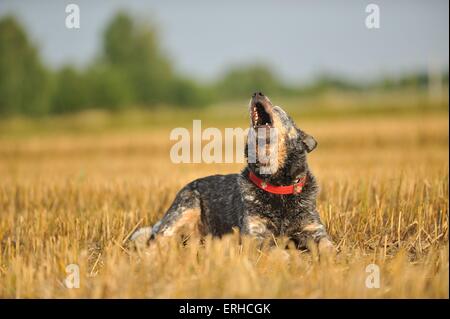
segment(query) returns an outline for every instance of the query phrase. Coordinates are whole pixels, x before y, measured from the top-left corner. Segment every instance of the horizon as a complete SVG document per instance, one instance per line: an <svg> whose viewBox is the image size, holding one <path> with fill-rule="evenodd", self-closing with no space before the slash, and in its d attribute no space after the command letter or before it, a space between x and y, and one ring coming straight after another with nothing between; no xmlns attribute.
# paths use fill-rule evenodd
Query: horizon
<svg viewBox="0 0 450 319"><path fill-rule="evenodd" d="M138 0L125 2L120 0L93 3L83 0L72 2L80 5L81 29L66 29L64 25L66 1L58 3L51 1L37 2L1 0L0 5L0 16L11 15L17 18L39 50L44 62L53 69L68 64L84 67L90 63L100 51L102 31L114 14L123 9L133 16L149 22L157 27L162 48L171 59L177 72L205 81L216 79L230 67L257 62L269 66L283 81L294 82L310 81L324 74L329 74L355 81L370 81L385 76L398 76L406 73L427 71L432 68L448 73L448 2L437 0L432 2L406 1L395 2L377 1L380 7L380 29L370 30L365 27L365 8L369 1L352 1L344 4L329 0L327 4L322 3L285 1L281 7L273 1L258 2L256 23L250 18L257 2L210 4L203 0L196 0L193 4L156 1L148 3ZM233 23L229 24L228 17L233 14ZM271 20L275 23L259 23Z"/></svg>

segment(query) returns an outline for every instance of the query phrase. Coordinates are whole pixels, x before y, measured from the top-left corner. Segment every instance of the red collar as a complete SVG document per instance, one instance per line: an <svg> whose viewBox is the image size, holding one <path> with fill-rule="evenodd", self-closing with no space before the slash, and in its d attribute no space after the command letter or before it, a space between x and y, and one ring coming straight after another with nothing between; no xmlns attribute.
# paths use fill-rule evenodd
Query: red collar
<svg viewBox="0 0 450 319"><path fill-rule="evenodd" d="M265 191L270 193L282 195L291 194L297 194L301 193L305 184L306 180L306 175L299 179L297 183L291 185L285 186L279 186L271 185L255 175L251 170L249 173L249 179L259 188Z"/></svg>

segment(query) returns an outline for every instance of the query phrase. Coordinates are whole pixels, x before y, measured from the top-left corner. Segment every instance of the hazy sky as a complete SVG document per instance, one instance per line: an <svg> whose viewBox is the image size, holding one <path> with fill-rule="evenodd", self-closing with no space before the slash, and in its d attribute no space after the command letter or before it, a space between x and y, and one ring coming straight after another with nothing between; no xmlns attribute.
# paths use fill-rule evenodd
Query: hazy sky
<svg viewBox="0 0 450 319"><path fill-rule="evenodd" d="M46 62L56 67L66 63L75 63L83 67L100 51L101 35L107 22L117 10L124 9L143 19L155 22L159 29L163 48L172 59L178 71L190 74L202 79L214 78L230 65L257 61L269 63L283 78L290 80L308 80L320 73L331 72L356 78L369 79L382 74L396 74L401 72L426 68L432 62L448 70L449 40L449 4L447 0L364 1L360 0L334 1L256 0L252 1L164 0L153 1L125 0L20 1L0 0L0 15L15 14L26 27L33 40L37 43ZM65 6L70 3L79 4L81 12L81 29L65 29ZM380 29L370 30L365 27L366 7L371 2L380 6Z"/></svg>

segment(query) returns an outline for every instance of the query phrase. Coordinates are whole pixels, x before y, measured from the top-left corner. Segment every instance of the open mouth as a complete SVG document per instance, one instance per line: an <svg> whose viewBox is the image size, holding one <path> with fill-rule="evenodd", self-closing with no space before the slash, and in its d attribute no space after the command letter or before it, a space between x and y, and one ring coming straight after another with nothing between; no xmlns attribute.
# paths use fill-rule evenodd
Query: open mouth
<svg viewBox="0 0 450 319"><path fill-rule="evenodd" d="M266 103L259 102L259 101L251 105L251 115L252 123L254 128L265 127L273 127L273 122L272 113L269 107L264 104Z"/></svg>

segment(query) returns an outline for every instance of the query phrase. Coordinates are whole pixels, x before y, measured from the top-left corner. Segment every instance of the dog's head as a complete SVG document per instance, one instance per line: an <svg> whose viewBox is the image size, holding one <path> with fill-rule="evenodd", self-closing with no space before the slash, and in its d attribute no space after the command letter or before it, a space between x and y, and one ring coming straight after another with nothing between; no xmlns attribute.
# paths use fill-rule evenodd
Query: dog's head
<svg viewBox="0 0 450 319"><path fill-rule="evenodd" d="M288 114L280 106L273 106L268 97L264 96L260 91L253 94L249 104L250 120L250 127L246 153L248 164L251 170L261 175L286 175L294 178L305 171L306 165L306 154L310 152L316 148L317 144L314 138L298 128Z"/></svg>

